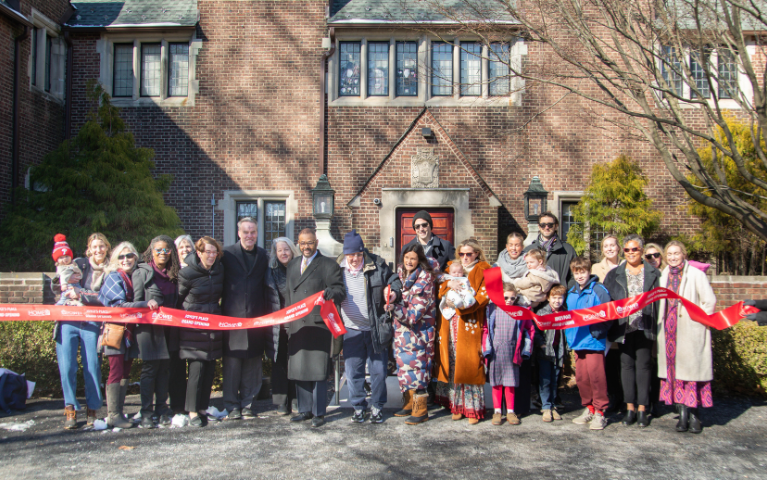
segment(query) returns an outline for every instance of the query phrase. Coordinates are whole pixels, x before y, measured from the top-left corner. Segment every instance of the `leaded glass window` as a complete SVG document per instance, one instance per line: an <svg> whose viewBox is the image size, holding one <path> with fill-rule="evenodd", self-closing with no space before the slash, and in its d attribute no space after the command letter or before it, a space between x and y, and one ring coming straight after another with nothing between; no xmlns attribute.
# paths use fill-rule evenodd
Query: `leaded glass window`
<svg viewBox="0 0 767 480"><path fill-rule="evenodd" d="M709 83L704 69L704 65L708 64L708 52L702 52L691 51L690 58L690 69L692 78L694 85L698 92L695 91L695 89L691 89L691 97L693 98L699 95L703 98L709 98L710 94Z"/></svg>
<svg viewBox="0 0 767 480"><path fill-rule="evenodd" d="M273 239L283 236L285 236L286 218L286 201L264 201L264 208L265 212L264 217L264 244L269 246Z"/></svg>
<svg viewBox="0 0 767 480"><path fill-rule="evenodd" d="M736 97L738 89L738 67L733 52L726 50L719 50L718 55L718 94L720 98L727 99Z"/></svg>
<svg viewBox="0 0 767 480"><path fill-rule="evenodd" d="M479 96L481 93L481 44L477 42L462 42L460 48L461 48L460 57L460 80L462 85L460 93L464 96Z"/></svg>
<svg viewBox="0 0 767 480"><path fill-rule="evenodd" d="M141 48L141 96L160 96L161 90L161 44L144 44Z"/></svg>
<svg viewBox="0 0 767 480"><path fill-rule="evenodd" d="M489 59L489 95L494 96L501 96L510 94L510 70L509 66L510 58L510 51L508 43L492 43L490 46Z"/></svg>
<svg viewBox="0 0 767 480"><path fill-rule="evenodd" d="M237 223L241 220L245 218L252 218L258 225L258 205L257 201L245 201L241 202L236 202L236 212L237 212L235 224L235 238L238 238L237 233L238 228Z"/></svg>
<svg viewBox="0 0 767 480"><path fill-rule="evenodd" d="M389 92L389 42L368 42L368 95L373 96L388 96Z"/></svg>
<svg viewBox="0 0 767 480"><path fill-rule="evenodd" d="M417 83L418 83L417 72L418 63L417 58L418 51L417 42L397 42L396 45L396 92L397 96L417 96L418 92Z"/></svg>
<svg viewBox="0 0 767 480"><path fill-rule="evenodd" d="M453 45L443 42L432 42L432 95L437 96L448 96L452 95L453 73Z"/></svg>
<svg viewBox="0 0 767 480"><path fill-rule="evenodd" d="M340 42L339 49L340 60L339 83L339 96L360 96L360 62L361 42Z"/></svg>
<svg viewBox="0 0 767 480"><path fill-rule="evenodd" d="M170 54L169 57L168 96L188 96L189 61L189 43L173 43L169 45Z"/></svg>
<svg viewBox="0 0 767 480"><path fill-rule="evenodd" d="M131 97L133 94L133 80L134 76L133 67L133 44L114 44L114 51L113 91L113 97Z"/></svg>
<svg viewBox="0 0 767 480"><path fill-rule="evenodd" d="M683 87L681 73L681 63L674 47L664 46L662 48L663 62L661 65L661 72L664 80L670 88L672 88L676 94L681 97Z"/></svg>

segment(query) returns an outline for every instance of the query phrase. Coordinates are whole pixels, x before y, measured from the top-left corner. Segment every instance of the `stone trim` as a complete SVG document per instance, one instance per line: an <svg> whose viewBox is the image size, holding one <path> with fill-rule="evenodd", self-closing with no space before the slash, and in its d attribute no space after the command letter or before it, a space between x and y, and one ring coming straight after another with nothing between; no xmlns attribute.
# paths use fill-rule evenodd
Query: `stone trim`
<svg viewBox="0 0 767 480"><path fill-rule="evenodd" d="M224 245L232 245L238 241L235 234L236 224L236 201L257 201L259 206L258 215L258 246L265 248L264 239L261 234L264 230L264 200L271 200L286 201L286 211L285 224L286 232L285 236L294 241L294 220L298 210L298 203L292 190L229 190L223 192L223 197L216 206L216 211L223 211L223 217Z"/></svg>

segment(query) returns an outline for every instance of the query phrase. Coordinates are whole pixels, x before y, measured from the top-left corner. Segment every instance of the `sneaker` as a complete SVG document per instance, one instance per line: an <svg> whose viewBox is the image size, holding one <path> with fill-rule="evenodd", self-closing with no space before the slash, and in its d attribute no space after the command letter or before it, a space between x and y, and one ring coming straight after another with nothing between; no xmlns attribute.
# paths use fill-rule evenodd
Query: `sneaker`
<svg viewBox="0 0 767 480"><path fill-rule="evenodd" d="M231 412L229 412L226 418L226 420L240 420L244 417L243 416L240 409L236 408L233 408Z"/></svg>
<svg viewBox="0 0 767 480"><path fill-rule="evenodd" d="M545 410L543 411L542 420L544 422L549 423L553 421L552 414L551 410Z"/></svg>
<svg viewBox="0 0 767 480"><path fill-rule="evenodd" d="M242 417L246 419L250 419L255 418L255 414L253 413L251 409L246 407L242 409L241 413Z"/></svg>
<svg viewBox="0 0 767 480"><path fill-rule="evenodd" d="M354 423L363 423L365 420L365 411L363 410L356 410L351 418L351 422Z"/></svg>
<svg viewBox="0 0 767 480"><path fill-rule="evenodd" d="M87 408L87 417L86 426L92 427L97 418L97 410L93 410L89 408Z"/></svg>
<svg viewBox="0 0 767 480"><path fill-rule="evenodd" d="M572 420L572 422L576 424L583 425L587 424L591 422L594 416L594 414L592 414L588 408L586 408L583 413L579 416Z"/></svg>
<svg viewBox="0 0 767 480"><path fill-rule="evenodd" d="M379 410L374 408L371 413L370 420L370 422L374 424L378 424L383 423L383 415L382 410Z"/></svg>
<svg viewBox="0 0 767 480"><path fill-rule="evenodd" d="M607 424L607 419L600 413L595 413L591 421L589 429L592 430L603 430Z"/></svg>
<svg viewBox="0 0 767 480"><path fill-rule="evenodd" d="M172 423L171 417L170 419L168 415L165 414L161 414L158 420L159 425L166 427L170 426Z"/></svg>
<svg viewBox="0 0 767 480"><path fill-rule="evenodd" d="M550 411L552 416L553 420L558 421L563 419L556 409L553 409Z"/></svg>
<svg viewBox="0 0 767 480"><path fill-rule="evenodd" d="M507 417L506 415L507 422L508 424L513 425L519 425L521 422L515 412L511 411L512 412L507 412Z"/></svg>
<svg viewBox="0 0 767 480"><path fill-rule="evenodd" d="M141 421L139 425L139 428L148 429L154 428L155 425L153 420L151 416L142 416Z"/></svg>
<svg viewBox="0 0 767 480"><path fill-rule="evenodd" d="M202 416L198 415L190 419L189 424L190 426L195 427L203 427L208 423L204 421Z"/></svg>
<svg viewBox="0 0 767 480"><path fill-rule="evenodd" d="M491 424L495 426L500 426L502 423L502 414L500 413L494 413L492 419Z"/></svg>

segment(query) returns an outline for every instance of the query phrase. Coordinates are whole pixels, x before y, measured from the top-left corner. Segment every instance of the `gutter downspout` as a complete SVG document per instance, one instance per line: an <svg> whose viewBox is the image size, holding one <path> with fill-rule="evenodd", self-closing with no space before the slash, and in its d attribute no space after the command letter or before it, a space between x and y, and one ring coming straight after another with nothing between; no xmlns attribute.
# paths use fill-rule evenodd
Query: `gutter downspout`
<svg viewBox="0 0 767 480"><path fill-rule="evenodd" d="M15 191L18 186L18 177L20 146L19 123L19 112L20 108L19 93L20 75L21 77L20 66L20 55L21 43L27 39L29 35L29 28L24 24L22 33L14 39L14 70L13 93L12 128L12 147L11 168L12 172L11 185L11 203L15 204Z"/></svg>
<svg viewBox="0 0 767 480"><path fill-rule="evenodd" d="M334 27L329 27L329 35L331 43L331 48L322 54L320 78L321 109L320 122L320 135L319 160L320 174L326 174L325 166L326 146L325 140L326 130L326 122L325 117L327 108L326 89L326 75L327 61L335 52L335 34Z"/></svg>
<svg viewBox="0 0 767 480"><path fill-rule="evenodd" d="M67 45L66 81L65 104L65 126L64 139L67 140L71 138L71 121L72 99L73 58L73 42L70 36L70 33L67 29L64 33L64 38Z"/></svg>

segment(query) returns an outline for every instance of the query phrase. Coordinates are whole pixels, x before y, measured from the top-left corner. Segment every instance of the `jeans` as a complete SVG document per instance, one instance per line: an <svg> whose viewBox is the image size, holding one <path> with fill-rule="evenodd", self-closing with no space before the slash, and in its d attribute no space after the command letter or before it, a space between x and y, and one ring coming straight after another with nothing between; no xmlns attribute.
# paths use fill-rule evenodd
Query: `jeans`
<svg viewBox="0 0 767 480"><path fill-rule="evenodd" d="M306 413L310 412L315 416L324 416L326 412L327 402L327 381L320 381L316 382L308 381L295 381L299 413Z"/></svg>
<svg viewBox="0 0 767 480"><path fill-rule="evenodd" d="M251 408L253 400L258 394L262 385L262 357L244 358L240 358L228 356L223 356L223 397L225 409L230 412L235 409Z"/></svg>
<svg viewBox="0 0 767 480"><path fill-rule="evenodd" d="M554 404L557 392L559 373L559 368L555 363L538 357L539 367L539 390L542 410L553 410Z"/></svg>
<svg viewBox="0 0 767 480"><path fill-rule="evenodd" d="M94 410L101 408L103 401L100 385L101 375L99 360L97 352L97 343L100 330L100 326L87 322L60 322L60 330L56 339L56 348L65 405L72 405L77 409L81 408L76 398L77 376L78 362L77 364L78 346L82 358L87 408Z"/></svg>
<svg viewBox="0 0 767 480"><path fill-rule="evenodd" d="M371 380L371 388L372 392L371 399L372 406L379 410L383 408L387 398L386 377L388 362L388 353L385 349L378 353L374 353L371 332L369 331L361 331L348 328L344 338L344 350L345 372L349 393L349 400L356 411L363 410L367 407L366 394L364 388L366 363L368 363Z"/></svg>

